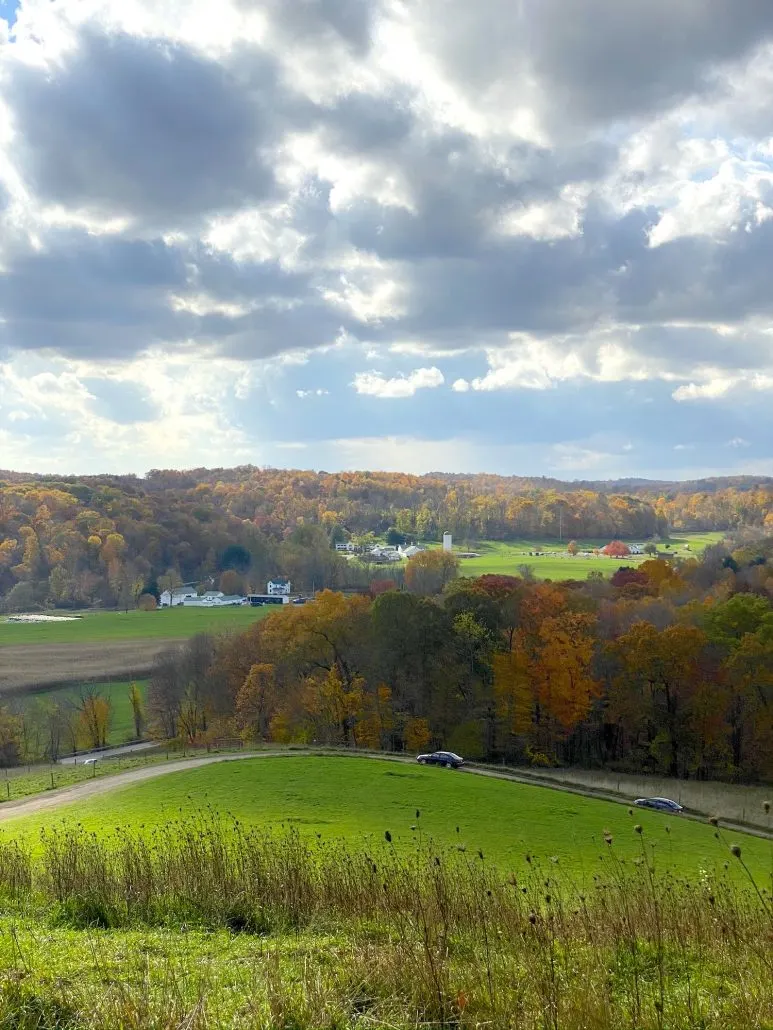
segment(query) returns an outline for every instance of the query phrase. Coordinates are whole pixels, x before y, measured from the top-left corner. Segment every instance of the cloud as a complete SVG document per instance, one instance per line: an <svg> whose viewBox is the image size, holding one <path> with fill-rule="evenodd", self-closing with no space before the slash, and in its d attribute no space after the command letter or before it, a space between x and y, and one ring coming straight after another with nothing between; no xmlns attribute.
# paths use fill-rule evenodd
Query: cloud
<svg viewBox="0 0 773 1030"><path fill-rule="evenodd" d="M436 461L514 471L518 462L573 473L664 471L684 458L673 440L696 440L691 471L743 457L744 465L768 460L773 418L766 413L773 381L773 301L768 284L773 235L773 8L768 1L587 0L567 17L567 1L449 0L222 0L216 20L200 0L88 0L79 4L22 4L12 32L0 36L0 430L13 458L36 468L49 461L106 467L115 459L135 467L279 458L302 446L305 461L329 467L387 452L418 467L410 449L432 440ZM341 450L354 425L369 427L369 442ZM323 425L313 399L329 396ZM279 439L275 425L280 413L292 427ZM377 404L412 396L411 405Z"/></svg>
<svg viewBox="0 0 773 1030"><path fill-rule="evenodd" d="M266 198L272 191L275 175L260 153L271 132L270 116L258 99L228 69L177 43L83 30L76 49L59 62L42 67L10 60L3 76L4 96L19 131L16 162L28 186L43 200L107 217L121 216L172 227L215 211L234 209ZM268 94L276 90L271 65L257 57L256 86L261 82Z"/></svg>
<svg viewBox="0 0 773 1030"><path fill-rule="evenodd" d="M678 387L673 393L674 399L678 401L686 401L706 399L715 399L723 396L734 386L734 380L717 378L701 384L691 383Z"/></svg>
<svg viewBox="0 0 773 1030"><path fill-rule="evenodd" d="M741 59L773 34L773 12L766 0L749 0L741 11L732 0L686 0L676 5L667 0L594 0L567 7L566 0L543 0L538 4L513 4L505 0L482 0L472 7L463 0L431 0L420 5L418 24L413 31L441 65L445 75L470 102L475 95L494 104L523 94L540 119L561 127L593 126L650 114L712 89L712 71L718 66Z"/></svg>
<svg viewBox="0 0 773 1030"><path fill-rule="evenodd" d="M352 385L359 394L385 399L413 397L418 390L435 388L444 384L444 377L441 371L434 367L416 369L406 376L401 375L388 379L376 372L366 372L356 374Z"/></svg>

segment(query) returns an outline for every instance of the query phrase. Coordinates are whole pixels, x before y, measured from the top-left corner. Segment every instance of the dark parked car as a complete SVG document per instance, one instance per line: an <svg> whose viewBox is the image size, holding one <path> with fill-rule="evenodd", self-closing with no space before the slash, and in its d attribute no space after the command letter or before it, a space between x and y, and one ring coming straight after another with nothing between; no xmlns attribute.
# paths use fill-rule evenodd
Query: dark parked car
<svg viewBox="0 0 773 1030"><path fill-rule="evenodd" d="M452 752L440 751L429 754L419 755L417 758L418 763L424 765L439 765L448 768L458 769L464 764L464 760L459 756Z"/></svg>
<svg viewBox="0 0 773 1030"><path fill-rule="evenodd" d="M651 798L642 798L638 799L633 803L637 806L676 813L683 811L683 807L673 800L657 797Z"/></svg>

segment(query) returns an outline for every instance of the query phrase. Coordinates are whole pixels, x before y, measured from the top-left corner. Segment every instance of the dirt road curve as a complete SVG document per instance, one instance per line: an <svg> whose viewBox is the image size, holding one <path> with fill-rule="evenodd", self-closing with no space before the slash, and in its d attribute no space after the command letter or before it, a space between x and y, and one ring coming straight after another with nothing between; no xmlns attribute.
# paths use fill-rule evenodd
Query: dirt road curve
<svg viewBox="0 0 773 1030"><path fill-rule="evenodd" d="M314 754L331 754L320 750L281 750L207 756L199 758L178 760L85 781L79 784L3 804L0 808L0 822L49 810L55 810L68 804L161 776L224 761L236 761L254 758L285 757ZM618 795L555 782L545 783L526 773L522 774L482 767L466 766L465 774L480 775L559 790L591 798L629 805L631 800ZM722 824L725 828L772 840L773 834L768 831L722 819ZM348 756L408 763L414 763L412 758L383 754L359 752ZM679 817L705 821L705 813L685 812Z"/></svg>

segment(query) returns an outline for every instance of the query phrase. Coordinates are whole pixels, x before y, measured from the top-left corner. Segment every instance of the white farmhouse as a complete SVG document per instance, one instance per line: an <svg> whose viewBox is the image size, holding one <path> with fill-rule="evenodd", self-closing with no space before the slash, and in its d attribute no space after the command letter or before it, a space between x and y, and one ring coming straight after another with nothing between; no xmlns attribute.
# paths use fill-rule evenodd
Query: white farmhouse
<svg viewBox="0 0 773 1030"><path fill-rule="evenodd" d="M159 607L165 607L181 605L188 599L197 597L197 590L195 584L187 584L176 588L172 591L167 590L162 592L159 597Z"/></svg>
<svg viewBox="0 0 773 1030"><path fill-rule="evenodd" d="M272 596L289 596L291 592L291 582L287 579L283 577L275 577L267 582L267 595Z"/></svg>

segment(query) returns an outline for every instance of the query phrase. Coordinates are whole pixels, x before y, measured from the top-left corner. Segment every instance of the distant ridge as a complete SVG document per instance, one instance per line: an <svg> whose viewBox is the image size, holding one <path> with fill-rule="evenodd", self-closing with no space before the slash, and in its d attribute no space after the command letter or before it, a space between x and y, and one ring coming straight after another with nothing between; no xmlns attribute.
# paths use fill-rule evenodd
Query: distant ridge
<svg viewBox="0 0 773 1030"><path fill-rule="evenodd" d="M561 480L553 477L507 476L490 473L453 473L438 471L420 475L405 473L383 473L379 470L358 470L330 473L322 470L288 469L243 465L228 468L154 469L142 476L131 474L100 473L91 475L44 473L32 473L10 470L0 470L0 481L7 483L37 482L44 483L87 483L96 485L135 486L148 491L161 480L168 486L168 479L173 478L176 485L183 488L214 480L232 483L264 471L272 471L289 476L369 476L396 475L417 482L468 483L483 492L503 487L512 491L549 489L567 492L586 490L602 493L624 493L650 495L666 493L713 493L723 490L749 491L759 489L773 489L773 477L749 475L714 477L690 480L660 480L632 477L603 480Z"/></svg>

